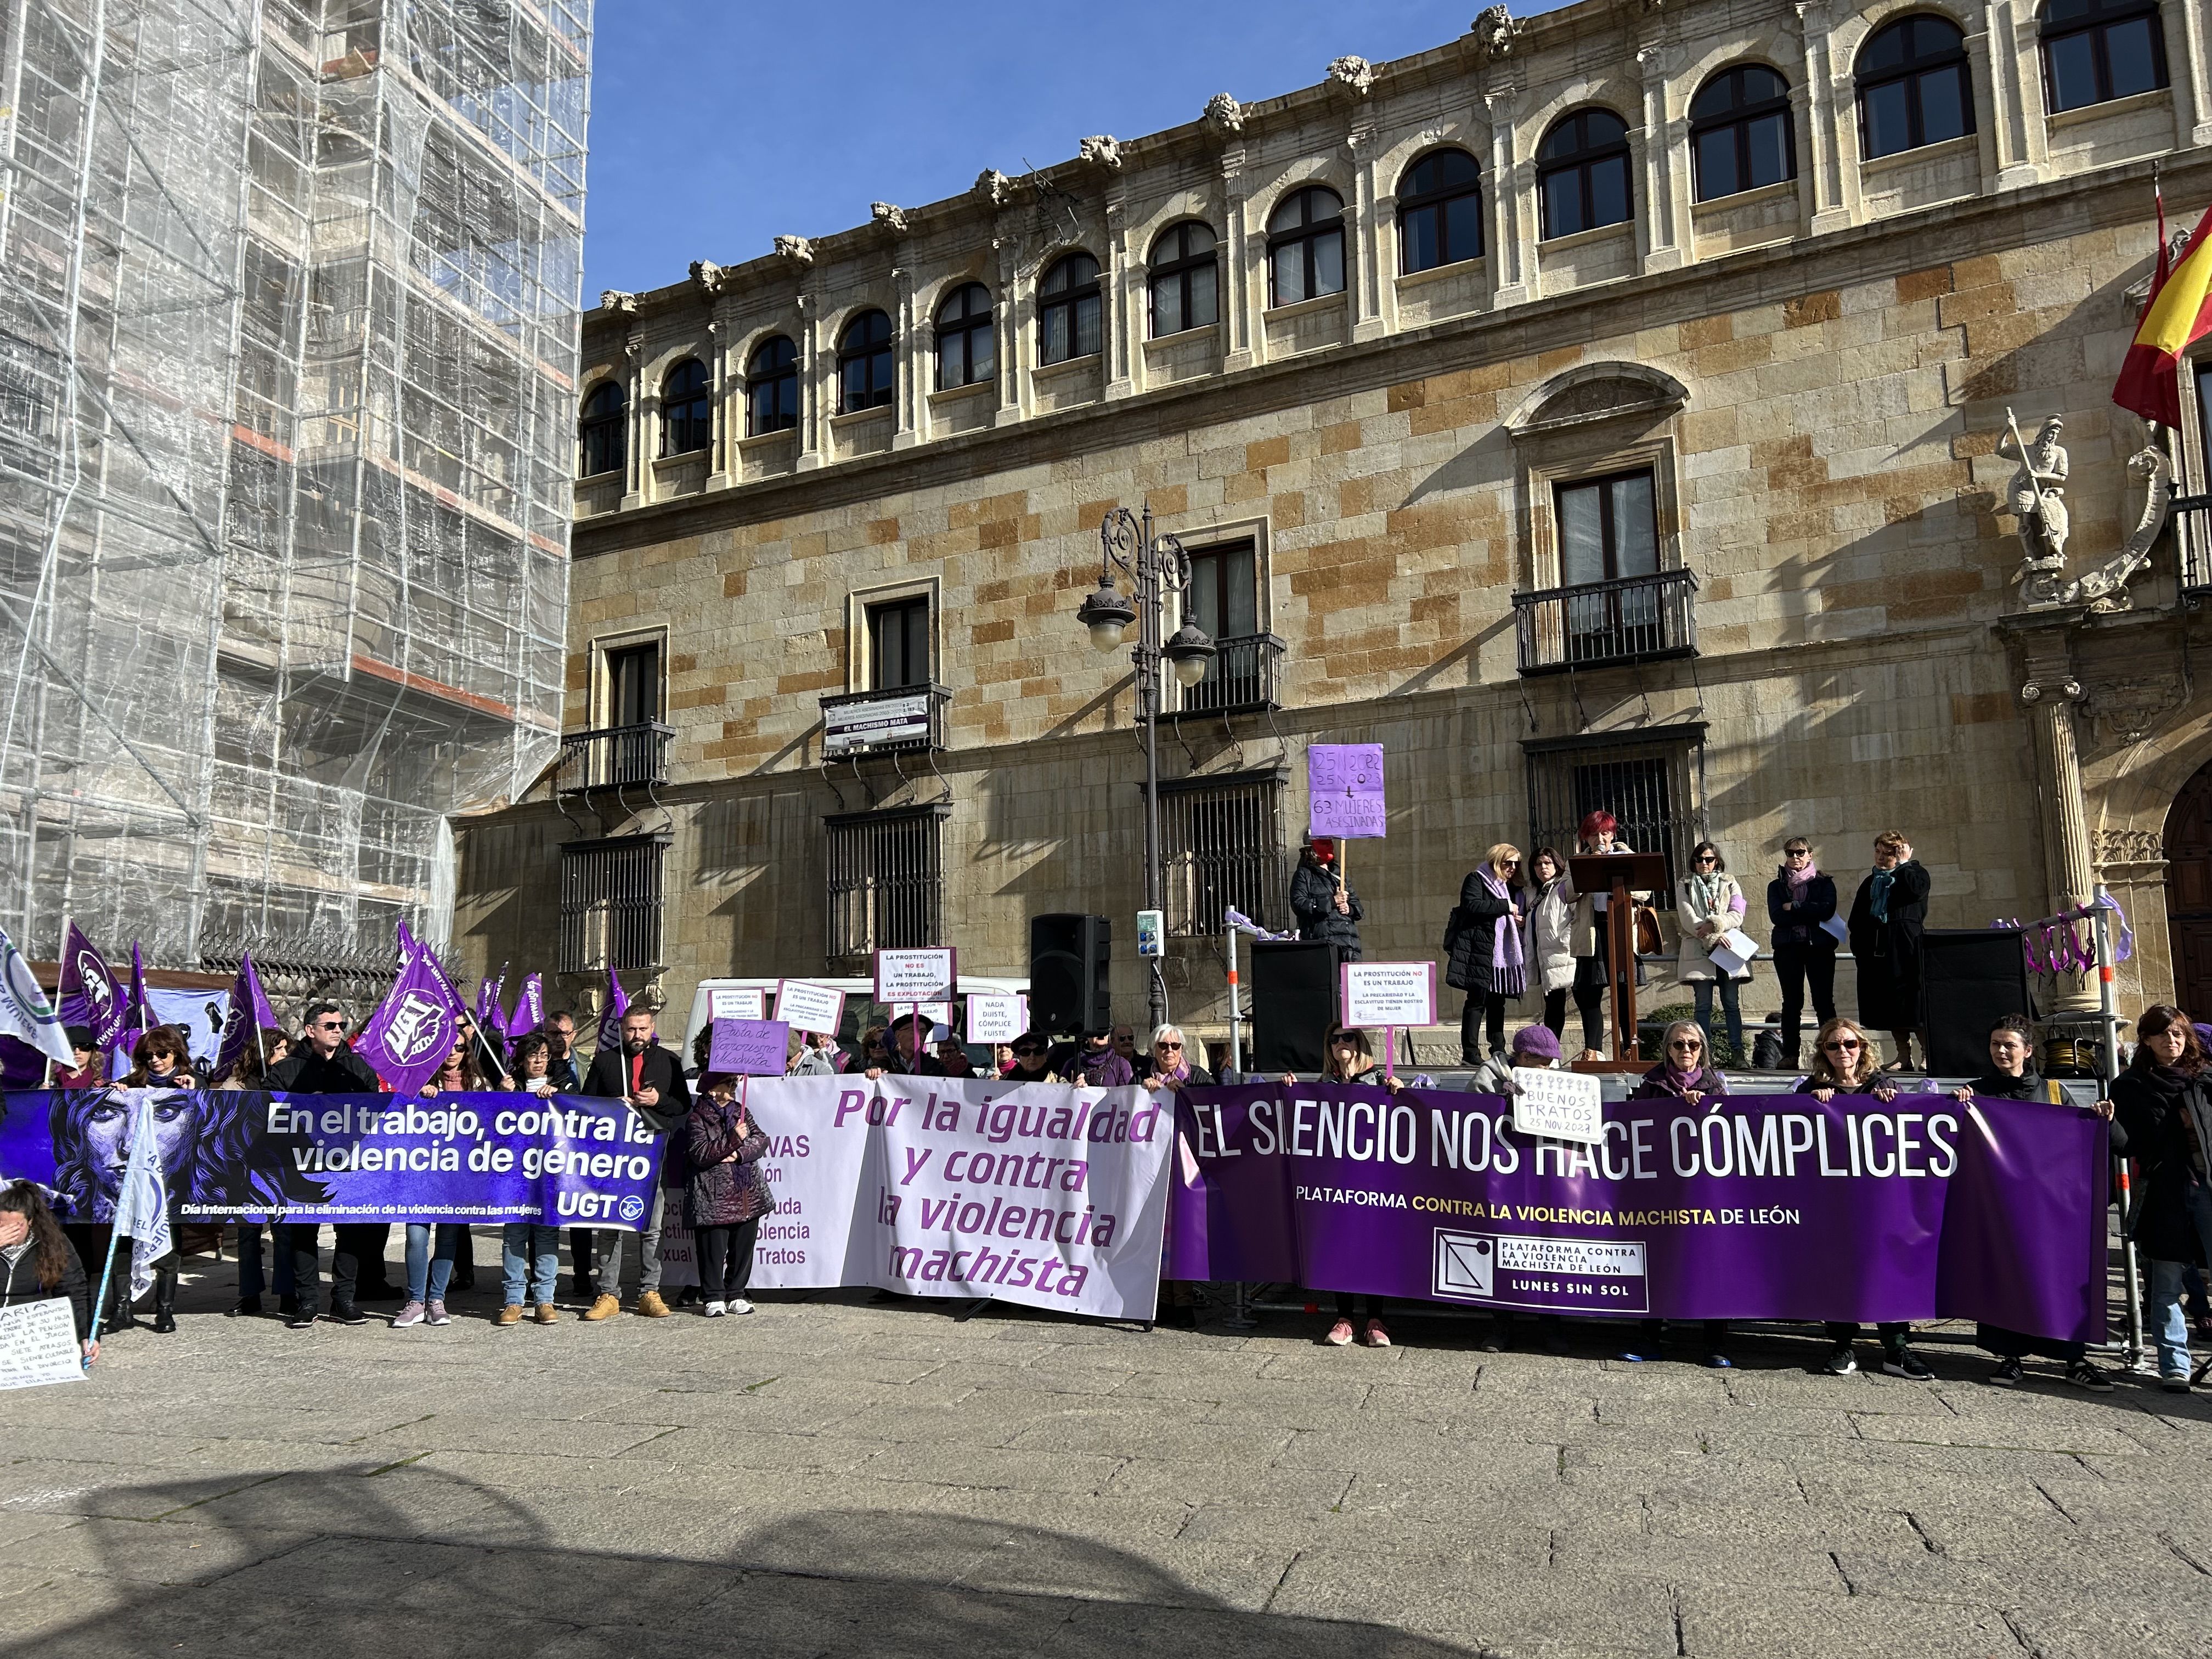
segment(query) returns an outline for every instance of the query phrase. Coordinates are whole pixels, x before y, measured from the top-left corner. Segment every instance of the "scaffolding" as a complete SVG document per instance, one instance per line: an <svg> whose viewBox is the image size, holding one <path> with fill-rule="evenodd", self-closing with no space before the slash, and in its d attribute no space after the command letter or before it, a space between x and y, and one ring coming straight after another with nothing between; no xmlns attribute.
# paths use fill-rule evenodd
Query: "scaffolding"
<svg viewBox="0 0 2212 1659"><path fill-rule="evenodd" d="M395 919L435 939L450 930L453 815L512 800L558 753L591 18L589 0L0 0L0 916L20 939L54 940L67 914L101 940L141 939L155 963L193 967L254 941L307 958L388 950Z"/></svg>

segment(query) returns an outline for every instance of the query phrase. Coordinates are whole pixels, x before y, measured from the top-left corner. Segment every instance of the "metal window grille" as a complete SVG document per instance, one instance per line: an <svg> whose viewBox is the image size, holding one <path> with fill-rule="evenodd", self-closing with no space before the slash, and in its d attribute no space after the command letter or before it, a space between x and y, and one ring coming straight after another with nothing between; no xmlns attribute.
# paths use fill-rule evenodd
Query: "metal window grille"
<svg viewBox="0 0 2212 1659"><path fill-rule="evenodd" d="M1616 817L1620 838L1637 851L1661 853L1668 860L1668 891L1654 896L1661 908L1671 907L1674 884L1686 864L1687 848L1704 835L1701 816L1694 807L1693 776L1701 763L1703 726L1696 725L1610 738L1539 741L1524 744L1530 824L1528 853L1546 845L1571 857L1579 824L1587 813L1602 809Z"/></svg>
<svg viewBox="0 0 2212 1659"><path fill-rule="evenodd" d="M831 959L861 957L877 950L934 947L942 942L943 875L941 828L950 806L933 805L923 808L832 816L824 820L827 834L826 953Z"/></svg>
<svg viewBox="0 0 2212 1659"><path fill-rule="evenodd" d="M1273 773L1180 779L1161 784L1162 860L1166 930L1173 936L1213 936L1224 931L1224 910L1233 907L1263 926L1279 930L1291 926L1288 903L1288 862L1281 822L1282 777Z"/></svg>
<svg viewBox="0 0 2212 1659"><path fill-rule="evenodd" d="M583 973L605 969L655 970L661 967L665 857L671 838L667 834L647 834L567 843L560 848L560 972Z"/></svg>

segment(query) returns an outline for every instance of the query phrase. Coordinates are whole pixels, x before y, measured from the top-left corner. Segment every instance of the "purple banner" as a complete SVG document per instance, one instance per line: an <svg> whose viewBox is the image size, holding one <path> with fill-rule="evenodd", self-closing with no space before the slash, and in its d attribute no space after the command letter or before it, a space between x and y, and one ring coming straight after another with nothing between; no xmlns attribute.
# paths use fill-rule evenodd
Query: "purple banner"
<svg viewBox="0 0 2212 1659"><path fill-rule="evenodd" d="M2107 1138L2104 1122L2082 1109L1994 1099L1962 1105L1950 1096L1727 1097L1708 1112L1664 1100L1607 1103L1605 1141L1588 1147L1518 1134L1504 1097L1436 1091L1269 1085L1190 1091L1179 1109L1169 1277L1259 1281L1494 1308L1634 1316L1875 1322L1970 1317L2051 1340L2105 1338Z"/></svg>
<svg viewBox="0 0 2212 1659"><path fill-rule="evenodd" d="M1381 744L1310 744L1307 752L1309 775L1309 833L1313 837L1370 838L1384 836L1387 827L1384 795L1383 750Z"/></svg>

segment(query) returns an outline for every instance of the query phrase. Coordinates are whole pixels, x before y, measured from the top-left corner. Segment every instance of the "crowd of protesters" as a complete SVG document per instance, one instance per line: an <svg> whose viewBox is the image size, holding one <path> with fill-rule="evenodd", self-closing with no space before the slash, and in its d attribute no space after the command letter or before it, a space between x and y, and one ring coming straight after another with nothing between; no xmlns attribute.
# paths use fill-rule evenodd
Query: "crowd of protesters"
<svg viewBox="0 0 2212 1659"><path fill-rule="evenodd" d="M747 1315L756 1236L776 1200L760 1165L769 1138L749 1114L738 1079L710 1069L709 1030L702 1030L690 1066L660 1040L653 1012L634 1006L621 1020L620 1038L580 1063L574 1016L556 1010L538 1030L502 1040L469 1020L425 1095L489 1090L624 1098L660 1136L672 1167L637 1230L568 1230L573 1316L590 1323L631 1315L667 1318L659 1245L672 1205L695 1235L698 1285L677 1297L709 1318ZM1807 992L1819 1027L1796 1089L1825 1101L1839 1093L1894 1098L1911 1058L1929 879L1903 835L1881 835L1847 912L1804 838L1787 839L1765 896L1771 961L1781 988L1780 1065L1797 1070ZM1465 991L1461 1048L1475 1091L1512 1093L1516 1068L1562 1068L1569 998L1581 1016L1582 1060L1601 1057L1609 994L1638 964L1613 960L1606 893L1577 892L1566 856L1498 843L1467 878L1446 929L1447 982ZM2168 1006L2145 1011L2129 1068L2095 1109L2110 1121L2112 1146L2142 1168L2135 1233L2147 1262L2149 1324L2165 1387L2191 1386L2187 1296L2212 1254L2212 1064L2203 1029ZM787 1070L793 1076L976 1078L1166 1091L1245 1080L1167 1023L1142 1043L1128 1024L1059 1040L1032 1030L983 1054L922 1011L860 1029L849 1048L832 1035L794 1034ZM236 1316L258 1314L271 1291L289 1327L368 1324L365 1303L397 1302L393 1328L448 1324L448 1295L471 1287L476 1259L467 1224L406 1224L402 1284L386 1280L388 1224L336 1224L325 1279L320 1225L239 1224ZM1669 1024L1632 1097L1710 1106L1730 1091L1715 1053L1717 1015L1739 1065L1746 1052L1738 990L1753 971L1743 939L1750 898L1715 843L1699 842L1673 896L1680 932L1675 976L1692 989L1694 1016ZM84 1266L106 1255L109 1228L58 1225L34 1186L0 1189L0 1303L58 1295L70 1298L88 1333L94 1293ZM308 1006L295 1033L268 1029L218 1086L302 1094L375 1092L385 1086L358 1056L338 1004ZM558 1322L561 1232L553 1225L509 1223L500 1228L500 1326ZM1356 957L1361 908L1324 842L1303 855L1292 895L1303 930ZM1990 1068L1960 1088L1960 1097L2050 1100L2027 1019L2008 1015L1989 1035ZM2028 1357L2052 1358L2077 1388L2112 1386L2082 1348L1984 1325L1977 1340L1998 1359L1991 1383L2018 1386ZM1313 1081L1403 1088L1431 1082L1393 1075L1366 1031L1332 1024ZM118 1085L182 1090L198 1085L184 1033L161 1026L141 1035ZM1328 1345L1391 1346L1382 1300L1335 1293ZM1499 1310L1480 1340L1492 1351L1535 1340L1559 1351L1580 1319ZM1931 1376L1902 1323L1877 1327L1881 1370L1910 1381ZM1631 852L1611 816L1593 811L1579 827L1577 855ZM1839 1018L1834 1005L1835 957L1845 942L1857 962L1861 1018ZM156 1263L151 1330L174 1330L178 1259ZM54 1077L64 1088L99 1085L109 1069L78 1027L76 1065ZM1826 1325L1828 1373L1858 1370L1858 1327ZM1673 1335L1663 1321L1643 1320L1621 1358L1659 1358ZM1710 1320L1694 1328L1705 1364L1730 1367L1729 1323ZM1195 1323L1191 1286L1163 1285L1163 1322ZM1506 1039L1507 1006L1526 998L1541 1011ZM119 1289L103 1320L110 1331L137 1322ZM1649 954L1650 928L1639 926L1633 956Z"/></svg>

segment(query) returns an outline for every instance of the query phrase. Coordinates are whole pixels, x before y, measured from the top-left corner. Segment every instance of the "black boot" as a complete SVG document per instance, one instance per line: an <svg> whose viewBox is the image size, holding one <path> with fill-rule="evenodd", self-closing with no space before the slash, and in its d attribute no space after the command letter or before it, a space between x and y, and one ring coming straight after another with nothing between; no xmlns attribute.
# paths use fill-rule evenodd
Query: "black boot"
<svg viewBox="0 0 2212 1659"><path fill-rule="evenodd" d="M156 1269L154 1290L154 1318L150 1328L155 1334L172 1334L176 1330L175 1302L179 1275L176 1267Z"/></svg>
<svg viewBox="0 0 2212 1659"><path fill-rule="evenodd" d="M136 1328L138 1322L135 1317L129 1283L129 1269L126 1262L124 1273L112 1282L108 1315L105 1328L111 1332L125 1330Z"/></svg>

